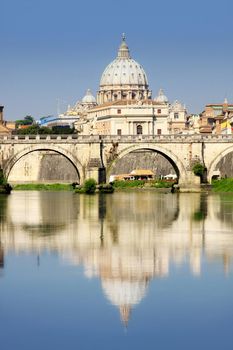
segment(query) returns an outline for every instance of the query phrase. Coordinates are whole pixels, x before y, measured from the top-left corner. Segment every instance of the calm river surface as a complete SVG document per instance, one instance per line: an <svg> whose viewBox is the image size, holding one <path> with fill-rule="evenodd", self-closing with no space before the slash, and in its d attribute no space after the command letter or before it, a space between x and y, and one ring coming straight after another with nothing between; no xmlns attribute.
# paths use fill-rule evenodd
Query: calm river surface
<svg viewBox="0 0 233 350"><path fill-rule="evenodd" d="M151 191L137 192L118 192L111 195L86 196L67 192L14 192L8 197L0 196L0 318L1 350L15 350L106 349L110 350L139 349L187 349L214 349L223 350L232 349L233 339L233 195L161 194Z"/></svg>

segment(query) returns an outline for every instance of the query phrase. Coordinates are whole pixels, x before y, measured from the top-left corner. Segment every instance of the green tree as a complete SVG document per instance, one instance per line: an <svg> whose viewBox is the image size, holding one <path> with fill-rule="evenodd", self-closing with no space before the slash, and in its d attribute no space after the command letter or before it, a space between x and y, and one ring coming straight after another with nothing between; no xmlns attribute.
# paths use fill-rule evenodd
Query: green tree
<svg viewBox="0 0 233 350"><path fill-rule="evenodd" d="M200 163L196 163L196 165L195 163L192 169L195 175L201 177L202 177L204 173L205 167L204 165Z"/></svg>
<svg viewBox="0 0 233 350"><path fill-rule="evenodd" d="M34 118L31 116L27 115L24 119L16 120L16 127L18 127L20 125L32 125L34 122Z"/></svg>

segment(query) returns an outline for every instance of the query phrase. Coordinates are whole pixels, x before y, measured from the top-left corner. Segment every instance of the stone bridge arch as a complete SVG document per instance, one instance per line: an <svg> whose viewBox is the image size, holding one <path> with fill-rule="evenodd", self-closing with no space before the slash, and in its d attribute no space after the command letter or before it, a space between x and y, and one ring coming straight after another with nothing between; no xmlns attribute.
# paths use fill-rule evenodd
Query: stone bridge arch
<svg viewBox="0 0 233 350"><path fill-rule="evenodd" d="M226 148L219 153L210 163L207 175L207 179L209 183L211 183L213 174L216 169L217 171L216 167L220 160L230 153L233 152L233 145Z"/></svg>
<svg viewBox="0 0 233 350"><path fill-rule="evenodd" d="M75 168L78 174L80 179L81 184L84 180L85 176L82 164L81 163L71 152L59 146L53 145L51 146L47 144L45 145L32 145L21 150L8 159L6 163L3 166L3 171L7 179L15 164L22 158L28 154L38 151L52 151L57 153L63 156L71 162Z"/></svg>
<svg viewBox="0 0 233 350"><path fill-rule="evenodd" d="M158 153L165 157L171 164L174 168L177 174L179 180L179 184L180 182L184 183L187 177L187 173L184 165L180 159L171 151L159 145L143 144L140 145L133 145L125 148L120 151L117 156L111 163L107 168L107 180L108 182L110 176L113 165L119 160L128 154L134 151L141 150L150 150Z"/></svg>

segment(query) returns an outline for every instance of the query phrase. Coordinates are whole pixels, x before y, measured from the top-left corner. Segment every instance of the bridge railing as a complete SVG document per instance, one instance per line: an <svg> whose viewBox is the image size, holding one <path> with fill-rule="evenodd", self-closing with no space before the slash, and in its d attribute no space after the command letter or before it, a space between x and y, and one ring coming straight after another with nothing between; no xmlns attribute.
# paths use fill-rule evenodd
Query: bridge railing
<svg viewBox="0 0 233 350"><path fill-rule="evenodd" d="M0 142L9 141L18 143L23 142L46 142L44 141L51 142L88 142L99 143L101 139L104 142L144 142L209 142L215 142L220 141L229 142L233 142L233 134L227 135L217 135L213 134L209 135L193 134L180 134L158 135L83 135L73 134L57 135L51 134L52 135L43 134L45 135L0 135Z"/></svg>

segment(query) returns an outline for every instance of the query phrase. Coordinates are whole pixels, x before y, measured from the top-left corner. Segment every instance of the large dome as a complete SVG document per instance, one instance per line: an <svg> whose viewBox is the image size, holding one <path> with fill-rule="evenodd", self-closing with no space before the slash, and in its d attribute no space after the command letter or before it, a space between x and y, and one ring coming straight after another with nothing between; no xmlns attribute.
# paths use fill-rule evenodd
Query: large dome
<svg viewBox="0 0 233 350"><path fill-rule="evenodd" d="M102 75L100 83L100 87L104 86L123 85L148 85L147 77L145 72L141 65L131 58L130 57L126 58L117 57L114 61L109 64Z"/></svg>
<svg viewBox="0 0 233 350"><path fill-rule="evenodd" d="M124 99L146 99L150 97L150 93L148 89L148 82L146 74L144 70L140 64L131 58L129 50L125 40L125 36L123 34L122 42L119 48L117 58L108 65L104 71L101 78L100 83L100 88L98 96L99 103L107 102L112 101Z"/></svg>

